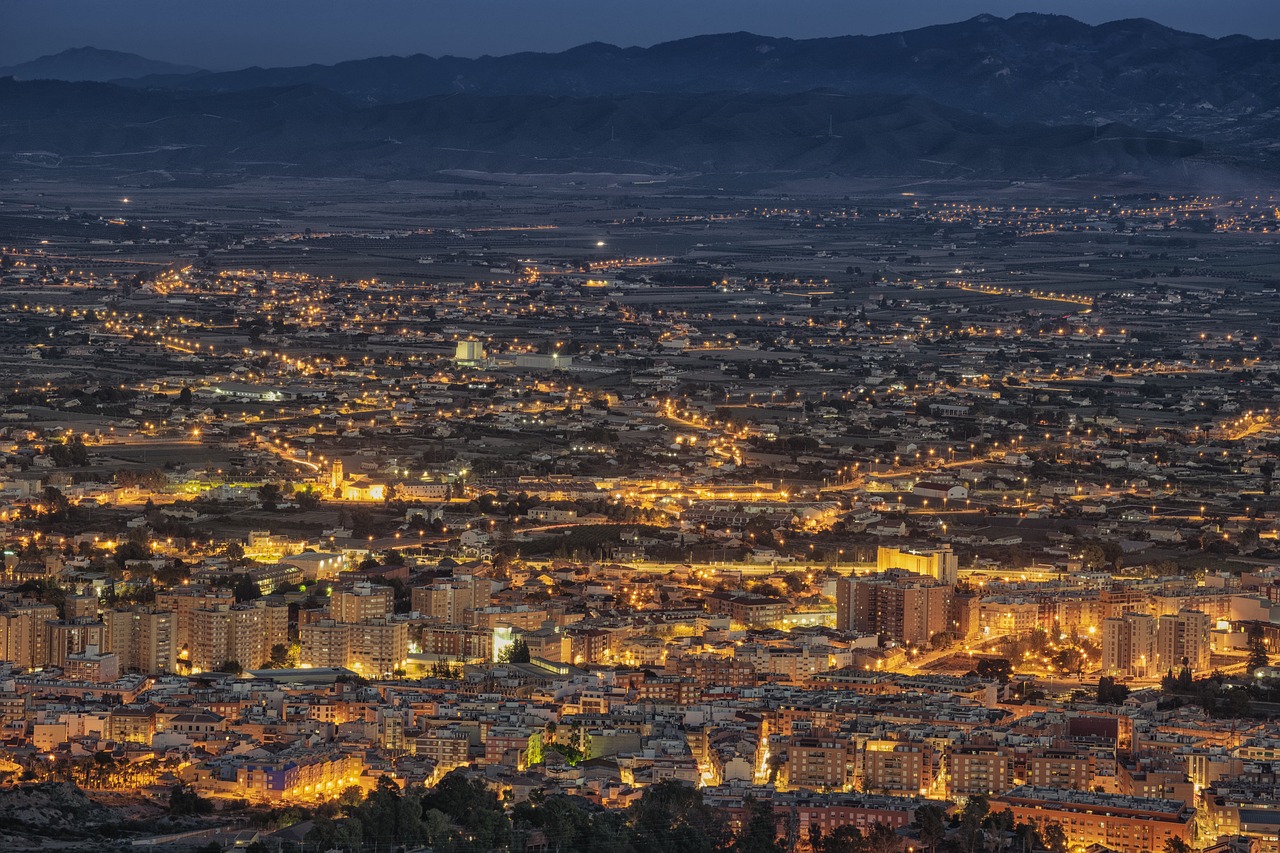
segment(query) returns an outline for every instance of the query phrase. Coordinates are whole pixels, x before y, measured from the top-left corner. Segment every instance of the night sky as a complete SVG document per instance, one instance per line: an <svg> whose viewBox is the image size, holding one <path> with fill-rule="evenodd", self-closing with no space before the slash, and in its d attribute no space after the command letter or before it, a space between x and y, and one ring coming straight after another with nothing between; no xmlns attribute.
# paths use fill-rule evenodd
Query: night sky
<svg viewBox="0 0 1280 853"><path fill-rule="evenodd" d="M254 65L270 66L327 63L379 55L424 53L470 56L528 51L556 51L591 41L640 46L697 34L745 30L767 35L798 37L880 33L960 20L985 12L1005 16L1021 11L1054 12L1095 24L1120 18L1146 17L1175 28L1218 36L1239 33L1256 37L1280 38L1280 0L1058 0L1054 2L1012 2L997 0L632 0L255 0L0 0L0 65L13 64L73 47L90 46L138 53L151 58L221 70Z"/></svg>

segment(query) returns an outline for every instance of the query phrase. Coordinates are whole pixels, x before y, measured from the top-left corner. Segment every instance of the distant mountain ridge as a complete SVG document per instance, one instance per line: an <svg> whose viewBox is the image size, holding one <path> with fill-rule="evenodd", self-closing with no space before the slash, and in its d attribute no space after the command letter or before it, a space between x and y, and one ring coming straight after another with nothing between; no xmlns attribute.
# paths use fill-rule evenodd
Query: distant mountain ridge
<svg viewBox="0 0 1280 853"><path fill-rule="evenodd" d="M676 93L577 98L536 95L451 95L385 105L367 105L312 85L216 93L131 89L109 84L0 81L0 146L0 159L75 172L199 171L406 178L452 169L524 173L590 171L646 174L784 172L807 174L1032 177L1141 170L1175 164L1202 151L1199 141L1138 131L1121 125L1053 127L1033 124L1008 126L911 95L845 95L833 93Z"/></svg>
<svg viewBox="0 0 1280 853"><path fill-rule="evenodd" d="M1064 16L1022 12L1006 19L991 15L898 33L799 40L740 33L701 36L640 48L622 48L594 42L559 53L523 53L475 58L414 56L373 58L336 64L155 77L137 80L134 85L225 91L309 83L374 103L392 103L443 94L543 94L581 97L656 92L790 92L826 89L852 94L873 93L913 94L1007 121L1087 122L1095 119L1154 122L1150 127L1179 132L1219 126L1223 117L1251 116L1280 107L1280 41L1233 36L1219 39L1178 31L1141 18L1092 26Z"/></svg>
<svg viewBox="0 0 1280 853"><path fill-rule="evenodd" d="M554 54L522 53L496 57L382 57L330 65L117 77L108 85L0 81L0 162L86 170L165 170L402 176L443 169L526 172L591 170L656 174L778 171L804 174L972 176L1012 178L1186 169L1194 160L1252 173L1280 171L1280 41L1196 36L1138 19L1091 26L1067 17L1026 13L1005 19L990 15L901 33L798 40L735 33L701 36L638 49L592 43Z"/></svg>
<svg viewBox="0 0 1280 853"><path fill-rule="evenodd" d="M186 75L203 72L197 67L152 60L135 54L89 47L67 49L57 54L43 56L27 62L0 68L0 77L11 76L20 80L50 80L103 82L161 75Z"/></svg>

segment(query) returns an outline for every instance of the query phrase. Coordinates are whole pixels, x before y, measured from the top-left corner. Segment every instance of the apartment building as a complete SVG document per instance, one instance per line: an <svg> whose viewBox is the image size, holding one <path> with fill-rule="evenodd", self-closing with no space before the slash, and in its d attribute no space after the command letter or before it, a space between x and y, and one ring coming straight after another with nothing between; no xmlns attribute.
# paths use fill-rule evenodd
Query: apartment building
<svg viewBox="0 0 1280 853"><path fill-rule="evenodd" d="M355 623L375 619L384 619L394 613L394 591L391 587L371 584L366 582L358 582L348 588L334 588L329 597L329 615L335 622Z"/></svg>
<svg viewBox="0 0 1280 853"><path fill-rule="evenodd" d="M1146 677L1158 671L1157 640L1157 621L1146 613L1126 612L1121 615L1109 617L1102 621L1102 668L1104 673L1112 675Z"/></svg>
<svg viewBox="0 0 1280 853"><path fill-rule="evenodd" d="M871 741L867 743L863 759L863 789L869 792L900 796L920 796L927 792L933 784L937 769L933 747L923 743L905 743L889 741Z"/></svg>
<svg viewBox="0 0 1280 853"><path fill-rule="evenodd" d="M1161 671L1173 670L1177 672L1184 666L1189 667L1193 673L1207 671L1210 666L1210 632L1212 621L1209 615L1203 612L1191 610L1180 610L1176 613L1161 615L1157 621L1157 657Z"/></svg>
<svg viewBox="0 0 1280 853"><path fill-rule="evenodd" d="M459 575L433 584L413 588L411 592L411 608L423 617L450 624L463 625L470 622L469 612L488 606L494 587L493 580L467 575Z"/></svg>
<svg viewBox="0 0 1280 853"><path fill-rule="evenodd" d="M926 645L933 636L949 629L953 588L927 576L900 573L840 579L836 584L837 600L836 628L840 630L884 634L902 643L914 645Z"/></svg>
<svg viewBox="0 0 1280 853"><path fill-rule="evenodd" d="M1191 843L1194 810L1177 801L1028 786L1018 787L991 800L992 811L1011 810L1015 822L1032 822L1043 828L1053 823L1060 823L1072 848L1096 845L1122 853L1145 853L1167 849L1174 838Z"/></svg>
<svg viewBox="0 0 1280 853"><path fill-rule="evenodd" d="M1027 757L1026 766L1026 779L1028 784L1036 787L1086 791L1092 788L1095 769L1095 758L1088 752L1071 749L1046 749Z"/></svg>
<svg viewBox="0 0 1280 853"><path fill-rule="evenodd" d="M949 775L949 790L952 797L980 795L988 796L1003 793L1014 787L1015 758L1009 749L992 745L964 745L952 749L947 756Z"/></svg>
<svg viewBox="0 0 1280 853"><path fill-rule="evenodd" d="M288 643L288 611L286 606L268 605L260 600L247 604L231 606L223 604L211 609L198 609L191 612L189 661L193 670L207 671L217 668L226 662L235 662L247 669L259 668L269 659L273 645Z"/></svg>
<svg viewBox="0 0 1280 853"><path fill-rule="evenodd" d="M118 655L121 671L136 671L148 674L174 672L176 667L177 649L175 644L176 626L176 614L139 607L128 610L105 610L102 615L105 631L105 649Z"/></svg>
<svg viewBox="0 0 1280 853"><path fill-rule="evenodd" d="M820 791L844 789L850 781L849 750L847 743L823 738L794 738L788 747L786 767L788 787L795 789L799 788Z"/></svg>

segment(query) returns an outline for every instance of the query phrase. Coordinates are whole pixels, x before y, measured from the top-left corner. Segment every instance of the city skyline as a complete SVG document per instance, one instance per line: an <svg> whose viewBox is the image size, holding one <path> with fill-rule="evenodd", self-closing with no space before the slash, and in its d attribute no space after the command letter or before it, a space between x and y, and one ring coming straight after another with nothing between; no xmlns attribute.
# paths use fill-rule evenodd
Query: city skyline
<svg viewBox="0 0 1280 853"><path fill-rule="evenodd" d="M235 853L1276 853L1280 830L1280 116L1279 41L1199 37L1147 20L1089 24L1142 10L1192 29L1270 31L1276 12L1256 3L1058 2L1087 22L1041 14L977 18L882 37L796 40L732 33L740 27L793 35L914 26L979 11L976 3L539 3L57 2L4 9L0 57L67 38L189 64L274 64L414 49L527 51L475 60L414 57L209 74L89 50L11 69L0 83L0 851ZM707 29L722 34L649 48L536 53L592 38L644 43Z"/></svg>

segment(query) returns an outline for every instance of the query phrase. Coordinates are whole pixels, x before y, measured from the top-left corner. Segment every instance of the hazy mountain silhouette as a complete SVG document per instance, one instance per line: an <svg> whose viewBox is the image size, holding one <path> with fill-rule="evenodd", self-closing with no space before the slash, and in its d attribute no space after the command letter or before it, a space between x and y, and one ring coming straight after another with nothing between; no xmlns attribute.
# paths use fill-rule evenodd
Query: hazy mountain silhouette
<svg viewBox="0 0 1280 853"><path fill-rule="evenodd" d="M1193 133L1224 131L1223 118L1242 119L1280 108L1280 41L1233 36L1219 39L1177 31L1141 18L1091 26L1064 16L1024 13L1005 19L985 14L962 22L881 35L798 40L737 33L696 37L643 48L621 48L596 42L554 54L525 53L473 59L429 56L382 57L322 66L241 70L215 74L151 77L135 84L223 91L306 84L324 87L366 101L386 103L452 93L593 96L656 92L792 92L826 89L848 93L889 93L921 95L946 104L1009 121L1089 122L1097 118L1141 123L1149 128Z"/></svg>
<svg viewBox="0 0 1280 853"><path fill-rule="evenodd" d="M1158 168L1201 153L1201 143L1164 134L1147 134L1122 125L1086 126L1006 125L912 95L847 95L832 93L652 93L580 98L539 95L454 95L372 106L312 85L215 93L129 88L108 84L0 80L0 112L6 132L0 136L0 158L72 173L117 174L153 170L407 177L444 169L533 172L589 170L646 173L786 171L809 174L1039 177Z"/></svg>
<svg viewBox="0 0 1280 853"><path fill-rule="evenodd" d="M24 80L106 81L130 79L156 75L185 75L200 72L199 68L153 60L134 54L83 46L15 65L0 68L0 77L9 76Z"/></svg>
<svg viewBox="0 0 1280 853"><path fill-rule="evenodd" d="M1004 19L992 15L895 34L792 40L738 33L703 36L639 49L592 43L559 53L476 58L382 57L323 66L157 74L127 80L123 60L97 74L114 78L111 86L10 81L0 85L0 157L104 172L161 169L395 176L458 168L529 172L591 169L650 173L782 171L855 175L1060 176L1084 173L1155 172L1193 157L1251 170L1277 168L1280 150L1280 42L1235 36L1216 40L1137 19L1091 26L1061 15L1020 14Z"/></svg>

